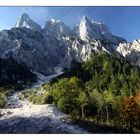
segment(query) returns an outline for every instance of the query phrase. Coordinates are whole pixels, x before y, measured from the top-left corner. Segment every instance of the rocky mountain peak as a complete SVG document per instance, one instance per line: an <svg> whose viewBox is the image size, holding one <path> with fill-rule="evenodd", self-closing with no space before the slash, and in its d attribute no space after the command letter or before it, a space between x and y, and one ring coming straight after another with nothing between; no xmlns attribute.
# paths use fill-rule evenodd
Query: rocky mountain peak
<svg viewBox="0 0 140 140"><path fill-rule="evenodd" d="M23 14L22 13L16 23L15 27L18 28L23 28L24 27L35 30L41 30L41 29L40 25L39 25L30 18L28 14L24 13Z"/></svg>
<svg viewBox="0 0 140 140"><path fill-rule="evenodd" d="M75 25L73 32L74 30L74 34L84 41L99 40L100 40L108 42L115 44L117 44L117 46L120 42L124 41L124 39L116 36L111 33L106 25L102 23L95 21L91 21L88 17L84 16L83 16L80 22L80 25L79 23L76 27Z"/></svg>
<svg viewBox="0 0 140 140"><path fill-rule="evenodd" d="M43 30L45 33L46 34L50 36L54 36L55 35L57 37L65 35L70 35L71 33L71 31L69 27L64 24L61 20L56 20L52 18L52 19L47 21Z"/></svg>
<svg viewBox="0 0 140 140"><path fill-rule="evenodd" d="M87 16L83 16L80 23L91 23L91 22Z"/></svg>
<svg viewBox="0 0 140 140"><path fill-rule="evenodd" d="M61 21L60 20L56 20L53 18L49 21L52 23L60 23Z"/></svg>
<svg viewBox="0 0 140 140"><path fill-rule="evenodd" d="M101 35L99 34L101 33L96 33L96 27L95 29L92 23L89 19L90 18L88 18L85 16L83 16L80 22L80 23L75 29L77 36L79 36L79 38L85 41L96 39L102 39Z"/></svg>
<svg viewBox="0 0 140 140"><path fill-rule="evenodd" d="M26 13L24 13L20 15L20 17L26 20L29 20L30 18L28 14Z"/></svg>

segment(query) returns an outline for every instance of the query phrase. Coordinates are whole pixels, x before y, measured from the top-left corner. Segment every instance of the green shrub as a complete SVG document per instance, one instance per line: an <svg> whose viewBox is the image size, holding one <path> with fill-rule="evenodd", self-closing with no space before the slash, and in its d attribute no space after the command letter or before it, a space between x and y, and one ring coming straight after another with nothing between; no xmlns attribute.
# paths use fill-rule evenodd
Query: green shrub
<svg viewBox="0 0 140 140"><path fill-rule="evenodd" d="M32 96L34 95L32 95L28 97L29 101L33 103L34 104L52 104L53 102L53 96L50 94L45 94L41 95Z"/></svg>
<svg viewBox="0 0 140 140"><path fill-rule="evenodd" d="M0 98L0 108L3 108L6 104L6 102L4 98Z"/></svg>
<svg viewBox="0 0 140 140"><path fill-rule="evenodd" d="M53 100L53 95L49 94L46 96L45 97L44 103L47 104L52 104L54 99Z"/></svg>

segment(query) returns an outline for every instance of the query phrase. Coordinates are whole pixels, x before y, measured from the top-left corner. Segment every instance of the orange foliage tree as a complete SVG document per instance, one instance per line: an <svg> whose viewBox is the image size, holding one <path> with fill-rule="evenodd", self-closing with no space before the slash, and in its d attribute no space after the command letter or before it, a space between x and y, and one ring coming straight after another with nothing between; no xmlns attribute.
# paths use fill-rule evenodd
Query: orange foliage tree
<svg viewBox="0 0 140 140"><path fill-rule="evenodd" d="M137 94L135 96L127 97L122 100L122 104L120 105L122 105L121 110L123 122L124 122L126 127L130 130L133 130L134 127L139 127L140 125L139 126L140 122L140 92L137 92Z"/></svg>

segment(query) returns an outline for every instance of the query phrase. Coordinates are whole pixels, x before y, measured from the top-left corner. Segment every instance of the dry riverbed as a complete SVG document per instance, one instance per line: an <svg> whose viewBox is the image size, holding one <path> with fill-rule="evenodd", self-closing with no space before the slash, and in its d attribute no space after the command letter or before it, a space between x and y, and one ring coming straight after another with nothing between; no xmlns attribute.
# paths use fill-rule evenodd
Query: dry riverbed
<svg viewBox="0 0 140 140"><path fill-rule="evenodd" d="M70 121L68 119L67 115L59 111L52 105L35 105L29 104L22 107L23 108L7 109L1 109L0 126L0 133L51 133L53 134L66 133L79 134L86 133L88 132L84 130L75 125L72 125Z"/></svg>

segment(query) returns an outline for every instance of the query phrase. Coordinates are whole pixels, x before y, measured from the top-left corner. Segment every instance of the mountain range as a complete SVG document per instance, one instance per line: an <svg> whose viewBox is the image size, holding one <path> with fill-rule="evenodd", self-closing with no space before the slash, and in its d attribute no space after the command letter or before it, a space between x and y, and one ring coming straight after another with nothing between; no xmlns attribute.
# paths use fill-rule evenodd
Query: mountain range
<svg viewBox="0 0 140 140"><path fill-rule="evenodd" d="M92 21L84 15L79 23L71 29L66 25L62 21L53 19L47 21L43 28L38 24L31 19L28 14L24 13L19 17L14 27L9 30L4 30L0 32L0 57L4 59L12 58L19 63L23 63L27 65L32 71L36 71L41 73L47 75L54 73L54 67L59 66L65 68L70 66L70 64L73 60L76 61L81 62L85 61L89 59L92 52L106 52L110 54L116 55L118 57L124 57L131 62L139 66L140 66L140 40L135 40L131 43L126 41L123 37L114 36L106 25L96 21Z"/></svg>

